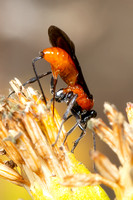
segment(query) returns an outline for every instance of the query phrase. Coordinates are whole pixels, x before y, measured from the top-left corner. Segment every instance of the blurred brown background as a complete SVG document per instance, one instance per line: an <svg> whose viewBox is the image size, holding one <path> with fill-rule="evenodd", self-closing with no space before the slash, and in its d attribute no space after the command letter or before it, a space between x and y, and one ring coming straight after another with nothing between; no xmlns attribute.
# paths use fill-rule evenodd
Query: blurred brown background
<svg viewBox="0 0 133 200"><path fill-rule="evenodd" d="M107 101L116 105L119 110L125 114L125 110L126 102L132 101L133 96L132 91L133 57L133 1L117 0L41 0L0 0L0 87L0 94L4 94L8 95L9 84L8 82L15 77L19 78L22 83L34 76L31 64L32 59L38 55L38 52L50 46L47 32L49 25L55 25L65 31L74 42L76 47L76 54L82 67L83 73L88 86L95 99L95 109L98 113L98 117L102 117L105 121L106 119L103 113L103 103ZM90 134L87 134L75 151L76 157L86 165L92 171L92 163L89 157L89 149L92 148L92 138ZM119 164L116 157L97 137L97 149L109 156L112 162ZM38 62L37 67L38 73L47 72L51 67L43 60ZM51 97L49 90L50 77L46 77L42 82L45 93L50 99ZM72 141L76 139L80 133L79 129L69 137L69 142L71 148L72 146ZM66 106L63 104L55 104L62 116L65 111ZM9 193L9 199L5 193L1 200L12 199ZM68 123L66 125L67 130L75 123L74 118L72 124ZM64 86L60 80L57 88L63 87ZM33 84L35 88L38 88L37 84ZM112 200L114 195L110 194ZM13 196L12 200L18 197ZM3 189L0 189L0 193L2 193Z"/></svg>

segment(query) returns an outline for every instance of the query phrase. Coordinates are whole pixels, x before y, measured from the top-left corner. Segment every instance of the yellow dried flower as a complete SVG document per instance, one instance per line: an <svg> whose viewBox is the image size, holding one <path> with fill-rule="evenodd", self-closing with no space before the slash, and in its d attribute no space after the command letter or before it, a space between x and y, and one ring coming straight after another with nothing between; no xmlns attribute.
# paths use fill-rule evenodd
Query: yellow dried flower
<svg viewBox="0 0 133 200"><path fill-rule="evenodd" d="M95 163L97 168L101 175L97 174L93 174L85 175L87 174L77 175L73 175L65 177L64 181L64 185L70 186L93 185L100 184L104 184L114 190L117 200L133 200L133 123L132 125L133 119L133 104L129 103L128 102L126 110L130 124L126 121L122 113L118 112L115 106L107 103L104 104L105 114L107 115L111 128L106 125L101 119L92 119L88 122L88 126L92 128L95 132L116 154L120 162L120 166L116 167L107 157L99 152L91 152L91 156Z"/></svg>
<svg viewBox="0 0 133 200"><path fill-rule="evenodd" d="M100 186L87 186L75 187L63 186L65 177L83 174L88 175L90 173L85 166L76 160L73 154L69 152L67 145L68 144L62 145L66 133L63 127L57 144L53 147L52 146L57 136L61 122L61 119L56 110L54 112L54 119L53 116L52 106L45 105L38 93L30 87L26 90L19 81L16 79L10 83L15 93L11 98L1 98L0 103L0 140L1 156L6 153L6 155L9 161L5 162L0 160L0 176L18 185L25 187L35 200L48 200L73 199L87 200L85 199L94 200L108 200L109 198Z"/></svg>
<svg viewBox="0 0 133 200"><path fill-rule="evenodd" d="M130 124L133 126L133 104L131 103L127 103L127 107L126 110L128 119Z"/></svg>

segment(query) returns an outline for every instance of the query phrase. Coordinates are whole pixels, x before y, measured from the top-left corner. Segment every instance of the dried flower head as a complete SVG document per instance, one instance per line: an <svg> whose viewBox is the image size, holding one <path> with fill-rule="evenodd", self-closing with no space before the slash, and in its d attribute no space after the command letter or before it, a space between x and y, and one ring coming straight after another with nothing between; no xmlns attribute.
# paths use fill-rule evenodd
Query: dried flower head
<svg viewBox="0 0 133 200"><path fill-rule="evenodd" d="M118 112L115 106L105 103L104 105L104 109L109 121L110 127L109 127L100 119L92 119L88 124L89 127L93 127L93 129L98 136L114 151L120 161L120 165L118 169L113 163L112 165L111 161L107 157L99 152L91 152L91 157L95 162L96 166L99 171L101 175L97 174L91 174L87 175L83 174L79 176L76 175L65 177L64 181L64 185L74 186L89 185L104 184L113 189L116 195L116 199L121 200L132 200L133 198L133 104L128 103L126 109L129 121L129 123L126 121L122 113Z"/></svg>
<svg viewBox="0 0 133 200"><path fill-rule="evenodd" d="M83 173L87 175L90 173L83 164L79 163L75 158L73 154L70 153L66 144L62 145L66 134L63 126L58 142L53 148L52 145L55 141L61 124L61 119L56 110L54 112L54 118L51 104L49 103L45 105L37 91L34 90L30 87L26 90L19 81L16 79L10 82L15 94L9 98L1 98L0 103L0 154L1 158L0 163L0 176L18 185L25 187L29 192L35 200L45 199L51 200L56 199L108 199L108 197L100 186L69 187L63 186L59 183L63 182L64 178L74 174L78 175ZM6 154L7 158L6 162L2 160L2 156Z"/></svg>

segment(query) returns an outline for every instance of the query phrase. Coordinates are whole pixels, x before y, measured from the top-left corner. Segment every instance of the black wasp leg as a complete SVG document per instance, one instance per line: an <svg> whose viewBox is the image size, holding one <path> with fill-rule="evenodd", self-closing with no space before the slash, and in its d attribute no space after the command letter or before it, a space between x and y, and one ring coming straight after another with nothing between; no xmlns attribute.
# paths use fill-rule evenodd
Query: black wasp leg
<svg viewBox="0 0 133 200"><path fill-rule="evenodd" d="M54 84L54 80L55 80L53 76L51 77L50 90L51 94L55 93L54 92L54 86L55 88Z"/></svg>
<svg viewBox="0 0 133 200"><path fill-rule="evenodd" d="M31 84L37 81L37 78L35 77L30 78L29 80L22 84L22 86L26 86L27 84ZM38 75L39 80L40 79L52 73L50 70L49 72L43 73L45 74ZM8 96L8 99L13 93L14 95L15 91L12 91Z"/></svg>
<svg viewBox="0 0 133 200"><path fill-rule="evenodd" d="M85 130L83 131L82 131L79 137L74 143L73 148L72 146L71 152L74 153L74 151L79 142L84 136L86 132Z"/></svg>
<svg viewBox="0 0 133 200"><path fill-rule="evenodd" d="M35 63L37 61L43 58L40 56L38 57L36 57L32 62L33 69L37 80L42 94L43 99L45 103L46 105L47 103L46 98L43 91L39 78L36 70Z"/></svg>
<svg viewBox="0 0 133 200"><path fill-rule="evenodd" d="M29 84L33 83L37 81L37 78L36 77L32 77L32 78L25 82L23 85L24 86L28 84ZM52 73L53 72L49 71L43 74L39 75L38 76L39 80L40 79Z"/></svg>
<svg viewBox="0 0 133 200"><path fill-rule="evenodd" d="M76 119L77 122L76 123L67 133L65 138L63 142L63 144L64 144L67 138L74 130L78 125L79 127L80 122L80 118L78 114L75 112L71 110L72 113ZM84 129L83 128L83 130L84 130Z"/></svg>
<svg viewBox="0 0 133 200"><path fill-rule="evenodd" d="M63 142L63 146L67 138L74 130L78 125L79 122L77 122L67 133L65 138Z"/></svg>
<svg viewBox="0 0 133 200"><path fill-rule="evenodd" d="M92 132L93 138L93 148L95 152L96 150L96 135L94 131ZM94 160L93 162L93 169L96 174L97 171L96 166Z"/></svg>
<svg viewBox="0 0 133 200"><path fill-rule="evenodd" d="M67 120L68 116L68 115L74 104L76 100L77 96L77 94L74 94L69 102L68 106L65 113L64 112L63 118L61 123L60 128L58 132L57 137L55 141L52 145L53 146L57 143L59 136L63 126L64 122Z"/></svg>
<svg viewBox="0 0 133 200"><path fill-rule="evenodd" d="M85 113L85 114L82 114L82 123L85 123L87 125L87 121L90 120L91 118L95 118L97 116L97 114L95 110L91 110ZM94 148L94 151L96 150L96 138L95 138L95 132L92 132L93 135L93 148ZM79 126L80 128L82 127ZM80 124L79 125L80 125ZM82 129L81 129L82 130Z"/></svg>
<svg viewBox="0 0 133 200"><path fill-rule="evenodd" d="M87 125L86 123L84 128L81 124L80 125L79 117L76 113L74 114L78 123L78 125L79 127L82 131L79 137L74 143L73 148L72 146L71 152L74 153L74 151L77 146L79 142L83 137L86 133L85 128L86 130ZM78 122L78 121L79 121L79 122Z"/></svg>
<svg viewBox="0 0 133 200"><path fill-rule="evenodd" d="M92 132L93 138L93 148L95 152L96 150L96 136L94 131Z"/></svg>
<svg viewBox="0 0 133 200"><path fill-rule="evenodd" d="M53 95L53 115L54 117L54 113L55 101L55 91L56 89L57 79L55 79L52 75L51 82L51 86L50 91Z"/></svg>

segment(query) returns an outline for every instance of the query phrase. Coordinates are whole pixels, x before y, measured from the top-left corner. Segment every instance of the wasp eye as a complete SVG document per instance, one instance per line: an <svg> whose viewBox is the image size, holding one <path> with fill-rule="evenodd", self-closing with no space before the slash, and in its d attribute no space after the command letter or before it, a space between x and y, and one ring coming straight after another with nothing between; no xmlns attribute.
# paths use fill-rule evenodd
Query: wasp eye
<svg viewBox="0 0 133 200"><path fill-rule="evenodd" d="M42 50L41 52L39 52L40 55L43 59L44 55L43 51Z"/></svg>

